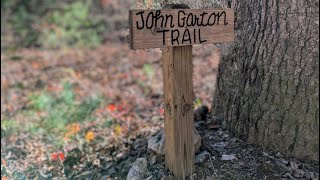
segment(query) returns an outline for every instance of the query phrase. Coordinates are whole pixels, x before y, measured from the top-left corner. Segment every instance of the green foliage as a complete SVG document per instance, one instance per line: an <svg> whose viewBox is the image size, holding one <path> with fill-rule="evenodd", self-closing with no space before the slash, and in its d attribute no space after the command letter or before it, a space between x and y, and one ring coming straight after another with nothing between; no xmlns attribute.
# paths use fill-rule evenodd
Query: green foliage
<svg viewBox="0 0 320 180"><path fill-rule="evenodd" d="M26 179L25 175L21 172L17 171L14 171L12 174L12 178L16 180L26 180Z"/></svg>
<svg viewBox="0 0 320 180"><path fill-rule="evenodd" d="M35 0L3 0L1 3L1 40L8 41L8 36L12 36L15 44L22 47L39 46L46 48L57 48L69 46L83 46L90 47L98 45L102 42L102 37L101 32L103 32L105 27L103 21L99 21L97 17L91 13L92 5L92 1L87 0L67 1Z"/></svg>
<svg viewBox="0 0 320 180"><path fill-rule="evenodd" d="M90 114L92 114L92 112L100 106L102 97L94 97L85 100L77 106L77 108L72 112L70 116L73 122L80 122L86 120L91 120L93 119L89 119Z"/></svg>
<svg viewBox="0 0 320 180"><path fill-rule="evenodd" d="M202 103L201 99L197 98L194 102L194 109L196 109L202 105Z"/></svg>
<svg viewBox="0 0 320 180"><path fill-rule="evenodd" d="M16 121L12 120L2 120L1 123L1 129L6 130L10 130L14 129L18 127L18 123L17 125Z"/></svg>
<svg viewBox="0 0 320 180"><path fill-rule="evenodd" d="M81 102L77 101L75 97L72 85L69 83L65 83L63 87L64 87L63 91L57 95L51 94L44 92L38 95L34 95L30 97L31 106L31 110L41 111L46 115L42 119L42 127L47 130L52 131L61 131L65 130L66 125L71 123L91 120L91 115L93 111L99 107L102 101L102 97L91 97L86 99ZM30 128L33 129L32 125Z"/></svg>
<svg viewBox="0 0 320 180"><path fill-rule="evenodd" d="M154 73L154 69L153 69L152 65L148 64L144 64L143 68L143 72L150 78L153 77Z"/></svg>
<svg viewBox="0 0 320 180"><path fill-rule="evenodd" d="M3 119L5 120L1 120L1 138L2 138L14 132L16 132L16 131L19 127L19 126L16 122L16 121L9 119Z"/></svg>
<svg viewBox="0 0 320 180"><path fill-rule="evenodd" d="M74 94L72 85L69 83L65 83L63 89L62 94L61 92L62 103L63 101L66 105L71 106L73 105L75 96Z"/></svg>
<svg viewBox="0 0 320 180"><path fill-rule="evenodd" d="M53 103L53 98L47 94L45 93L43 93L37 96L33 96L31 97L31 101L32 107L36 110L50 110L51 107Z"/></svg>
<svg viewBox="0 0 320 180"><path fill-rule="evenodd" d="M101 43L102 39L99 34L99 27L101 27L101 22L93 20L90 16L90 11L91 3L78 1L67 5L63 7L63 10L56 10L54 11L46 17L47 21L46 23L49 23L49 27L43 29L40 38L40 43L43 47L52 48L56 48L64 46L88 46L90 47L95 46Z"/></svg>
<svg viewBox="0 0 320 180"><path fill-rule="evenodd" d="M39 32L34 27L42 16L49 10L49 7L54 8L54 2L50 0L27 0L29 1L21 0L1 0L1 24L2 30L10 31L15 38L17 42L16 43L24 47L34 46L37 45L37 41Z"/></svg>
<svg viewBox="0 0 320 180"><path fill-rule="evenodd" d="M113 124L113 120L111 119L107 119L107 121L106 119L102 125L103 128L111 128L112 124Z"/></svg>
<svg viewBox="0 0 320 180"><path fill-rule="evenodd" d="M31 122L30 122L26 124L25 129L28 133L29 132L34 135L38 134L38 133L42 134L46 131L42 128L40 128L38 124Z"/></svg>

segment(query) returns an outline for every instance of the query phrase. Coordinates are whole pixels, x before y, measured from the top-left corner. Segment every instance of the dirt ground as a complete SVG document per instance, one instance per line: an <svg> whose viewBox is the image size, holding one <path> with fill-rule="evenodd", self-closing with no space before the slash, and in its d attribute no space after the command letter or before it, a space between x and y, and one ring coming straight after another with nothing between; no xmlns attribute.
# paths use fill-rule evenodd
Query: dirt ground
<svg viewBox="0 0 320 180"><path fill-rule="evenodd" d="M278 179L284 180L289 179L319 179L319 165L315 163L306 163L293 158L286 157L279 153L260 147L249 144L231 136L228 132L224 130L216 123L218 121L208 118L196 123L196 129L200 132L202 139L202 145L196 156L195 173L185 179L193 179L214 180L219 179L226 180L233 179L237 180L248 179L254 179L258 180L263 179L273 180ZM133 156L146 158L148 165L145 175L145 179L159 179L168 180L173 179L173 175L165 168L164 156L158 155L146 149L146 145L142 145L144 154L137 153Z"/></svg>
<svg viewBox="0 0 320 180"><path fill-rule="evenodd" d="M35 49L22 49L7 51L1 54L1 161L2 176L10 178L39 178L70 177L87 168L98 164L101 170L103 165L112 167L126 152L130 151L130 145L137 139L146 138L160 129L163 125L163 107L161 53L159 49L142 51L131 51L126 43L113 42L94 49L39 50ZM194 77L195 107L203 104L210 106L214 87L219 59L215 54L214 46L194 47ZM92 139L88 139L90 133L95 135ZM72 163L72 169L66 168ZM56 158L57 154L64 158ZM95 104L95 98L100 102Z"/></svg>
<svg viewBox="0 0 320 180"><path fill-rule="evenodd" d="M96 49L70 50L61 51L19 50L1 54L1 161L2 177L13 179L23 178L30 179L125 179L129 170L136 159L142 157L153 163L148 165L148 169L145 173L145 179L169 179L173 176L164 168L164 156L158 155L147 149L147 139L163 127L161 50L131 51L125 43L116 44L106 44ZM202 137L202 146L197 154L204 154L201 161L196 164L195 174L191 175L193 179L319 179L318 164L305 163L262 148L247 144L233 137L222 129L221 121L210 117L206 114L205 119L197 120L195 125ZM102 103L94 109L90 115L84 116L84 120L67 122L65 127L59 130L49 129L43 123L48 117L48 112L37 109L32 105L32 97L44 93L53 94L53 98L64 92L63 85L66 81L72 85L72 91L75 95L74 102L80 102L87 97L100 95ZM218 51L214 46L194 47L194 78L195 108L205 105L210 107L214 90L219 60ZM71 138L65 138L70 131L70 124L80 128ZM88 132L94 132L93 140L87 139ZM56 152L62 153L64 158L54 158ZM222 160L222 156L231 157L231 160ZM53 107L49 111L56 111ZM104 125L109 121L111 125Z"/></svg>

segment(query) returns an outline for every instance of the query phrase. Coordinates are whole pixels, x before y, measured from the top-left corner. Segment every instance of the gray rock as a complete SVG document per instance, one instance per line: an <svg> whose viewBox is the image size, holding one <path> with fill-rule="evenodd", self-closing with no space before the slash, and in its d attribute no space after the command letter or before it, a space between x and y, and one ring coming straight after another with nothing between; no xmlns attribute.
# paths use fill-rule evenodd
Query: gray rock
<svg viewBox="0 0 320 180"><path fill-rule="evenodd" d="M113 164L113 162L103 162L101 166L102 169L105 170L109 169Z"/></svg>
<svg viewBox="0 0 320 180"><path fill-rule="evenodd" d="M229 161L236 160L237 159L235 155L233 154L229 155L222 155L221 160L224 161Z"/></svg>
<svg viewBox="0 0 320 180"><path fill-rule="evenodd" d="M286 166L283 162L279 160L275 160L275 163L277 166L282 168L285 169L285 170L290 172L292 170L290 168Z"/></svg>
<svg viewBox="0 0 320 180"><path fill-rule="evenodd" d="M310 177L312 180L316 179L314 172L310 172Z"/></svg>
<svg viewBox="0 0 320 180"><path fill-rule="evenodd" d="M290 173L287 173L283 176L286 178L288 178L293 180L297 179L293 177Z"/></svg>
<svg viewBox="0 0 320 180"><path fill-rule="evenodd" d="M290 167L292 171L294 171L298 169L299 169L299 164L295 163L297 162L291 161L290 162Z"/></svg>
<svg viewBox="0 0 320 180"><path fill-rule="evenodd" d="M159 131L155 136L151 137L148 141L148 149L149 149L154 152L160 155L164 155L165 151L164 153L164 141L165 143L164 139L163 130Z"/></svg>
<svg viewBox="0 0 320 180"><path fill-rule="evenodd" d="M154 176L150 176L145 180L151 180L153 177Z"/></svg>
<svg viewBox="0 0 320 180"><path fill-rule="evenodd" d="M155 136L151 137L148 141L148 149L149 149L154 152L160 155L164 155L165 153L165 142L163 130L160 130ZM193 132L193 136L195 151L196 152L200 149L201 145L201 137L197 130L194 128Z"/></svg>
<svg viewBox="0 0 320 180"><path fill-rule="evenodd" d="M195 153L198 152L198 151L200 148L202 144L201 143L201 137L198 131L194 128L193 129L193 135L194 147Z"/></svg>
<svg viewBox="0 0 320 180"><path fill-rule="evenodd" d="M208 151L204 151L202 152L196 156L196 158L195 162L197 163L201 163L207 161L210 157L210 153L206 152Z"/></svg>
<svg viewBox="0 0 320 180"><path fill-rule="evenodd" d="M305 174L304 175L308 180L311 179L311 175L309 170L305 169L304 170Z"/></svg>
<svg viewBox="0 0 320 180"><path fill-rule="evenodd" d="M156 163L156 156L153 156L151 160L150 161L150 165L152 165Z"/></svg>
<svg viewBox="0 0 320 180"><path fill-rule="evenodd" d="M304 177L305 173L304 171L300 169L296 169L293 174L293 176L297 178L301 178Z"/></svg>
<svg viewBox="0 0 320 180"><path fill-rule="evenodd" d="M144 158L138 158L133 164L127 176L126 180L143 180L147 170L147 164L148 164L146 159Z"/></svg>
<svg viewBox="0 0 320 180"><path fill-rule="evenodd" d="M143 139L139 139L135 141L133 145L134 149L138 149L145 145L145 143Z"/></svg>
<svg viewBox="0 0 320 180"><path fill-rule="evenodd" d="M197 176L197 174L195 173L190 176L190 180L194 180L198 179Z"/></svg>
<svg viewBox="0 0 320 180"><path fill-rule="evenodd" d="M226 142L220 142L213 144L213 147L218 148L223 148L227 146L229 144Z"/></svg>
<svg viewBox="0 0 320 180"><path fill-rule="evenodd" d="M279 160L286 165L290 164L288 163L290 162L282 158Z"/></svg>

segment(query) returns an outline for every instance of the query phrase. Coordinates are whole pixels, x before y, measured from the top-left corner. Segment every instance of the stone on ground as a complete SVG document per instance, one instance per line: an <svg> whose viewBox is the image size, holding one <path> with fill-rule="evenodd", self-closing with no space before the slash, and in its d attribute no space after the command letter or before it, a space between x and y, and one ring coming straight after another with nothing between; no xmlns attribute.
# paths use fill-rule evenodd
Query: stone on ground
<svg viewBox="0 0 320 180"><path fill-rule="evenodd" d="M206 161L210 158L210 153L206 151L202 151L204 152L199 153L196 157L195 163L202 163Z"/></svg>
<svg viewBox="0 0 320 180"><path fill-rule="evenodd" d="M165 148L164 146L165 142L163 130L160 130L155 136L151 137L148 141L148 149L149 149L157 154L162 155L166 154L165 153ZM193 132L193 136L195 152L196 152L200 149L201 145L201 137L197 130L194 127Z"/></svg>
<svg viewBox="0 0 320 180"><path fill-rule="evenodd" d="M133 164L127 176L126 180L143 180L147 170L147 164L148 164L146 159L144 158L138 158Z"/></svg>
<svg viewBox="0 0 320 180"><path fill-rule="evenodd" d="M224 161L229 161L236 160L237 159L235 155L233 154L229 155L222 155L221 160Z"/></svg>

